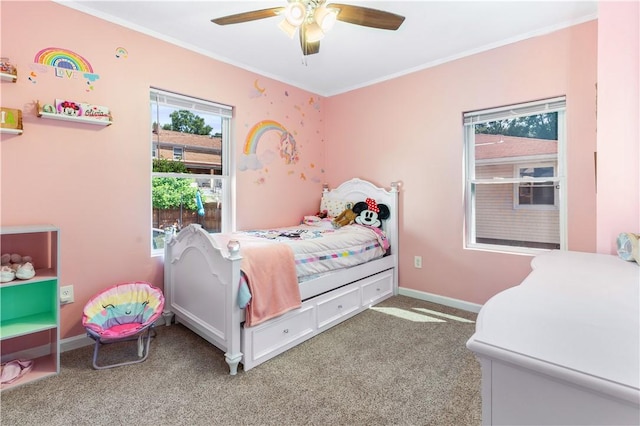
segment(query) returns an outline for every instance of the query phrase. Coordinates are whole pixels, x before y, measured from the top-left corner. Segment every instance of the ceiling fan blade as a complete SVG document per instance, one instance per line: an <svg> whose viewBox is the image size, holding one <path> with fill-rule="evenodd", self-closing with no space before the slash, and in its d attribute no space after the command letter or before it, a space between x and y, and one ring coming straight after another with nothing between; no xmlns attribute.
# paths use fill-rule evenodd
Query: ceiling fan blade
<svg viewBox="0 0 640 426"><path fill-rule="evenodd" d="M301 48L304 56L306 56L319 53L320 45L320 41L314 42L308 42L306 39L306 24L304 24L299 28L300 40Z"/></svg>
<svg viewBox="0 0 640 426"><path fill-rule="evenodd" d="M380 29L393 30L397 30L406 18L402 16L384 11L358 6L333 3L326 6L328 8L339 9L337 20L353 24Z"/></svg>
<svg viewBox="0 0 640 426"><path fill-rule="evenodd" d="M219 25L225 25L241 23L256 20L267 18L271 17L276 16L286 8L283 7L277 7L273 8L257 10L236 14L213 19L211 21Z"/></svg>

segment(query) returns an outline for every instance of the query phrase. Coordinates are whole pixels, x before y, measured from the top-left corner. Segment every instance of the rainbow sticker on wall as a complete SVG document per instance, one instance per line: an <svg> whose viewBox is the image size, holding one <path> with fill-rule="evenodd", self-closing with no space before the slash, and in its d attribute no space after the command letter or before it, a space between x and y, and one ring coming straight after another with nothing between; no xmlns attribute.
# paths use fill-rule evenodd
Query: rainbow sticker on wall
<svg viewBox="0 0 640 426"><path fill-rule="evenodd" d="M37 53L34 59L34 62L54 67L68 69L82 72L93 73L93 69L90 63L83 57L69 50L58 48L50 47L42 50Z"/></svg>
<svg viewBox="0 0 640 426"><path fill-rule="evenodd" d="M77 79L79 75L87 79L87 84L93 89L92 83L98 79L100 75L94 74L92 65L82 56L70 50L54 47L48 47L38 52L34 58L34 63L54 67L56 77L72 79Z"/></svg>
<svg viewBox="0 0 640 426"><path fill-rule="evenodd" d="M126 59L128 56L128 51L123 47L117 47L116 50L115 57L118 59L122 58Z"/></svg>
<svg viewBox="0 0 640 426"><path fill-rule="evenodd" d="M254 125L249 132L246 139L243 151L244 155L239 164L239 169L244 170L248 169L257 170L263 167L262 163L257 155L257 147L260 140L265 133L271 131L276 131L280 133L279 150L279 154L286 164L296 164L299 159L295 140L292 134L278 122L271 120L263 120Z"/></svg>

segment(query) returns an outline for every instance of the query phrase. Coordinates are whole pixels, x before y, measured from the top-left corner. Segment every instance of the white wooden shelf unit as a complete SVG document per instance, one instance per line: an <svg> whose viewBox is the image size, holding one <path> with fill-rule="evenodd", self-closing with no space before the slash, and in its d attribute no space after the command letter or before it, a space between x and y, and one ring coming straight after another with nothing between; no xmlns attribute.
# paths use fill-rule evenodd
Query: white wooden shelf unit
<svg viewBox="0 0 640 426"><path fill-rule="evenodd" d="M31 371L13 383L0 385L2 391L40 379L58 374L60 370L60 343L59 332L60 324L59 293L60 259L59 255L60 233L57 227L50 225L0 227L0 244L3 253L13 253L32 256L37 275L27 281L18 279L0 284L0 349L2 364L18 359L35 361Z"/></svg>

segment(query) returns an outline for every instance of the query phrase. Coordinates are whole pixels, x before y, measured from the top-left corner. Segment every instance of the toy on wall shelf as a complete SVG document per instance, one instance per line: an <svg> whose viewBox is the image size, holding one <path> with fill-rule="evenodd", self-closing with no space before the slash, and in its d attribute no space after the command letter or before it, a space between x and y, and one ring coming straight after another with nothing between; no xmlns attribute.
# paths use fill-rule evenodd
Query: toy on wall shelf
<svg viewBox="0 0 640 426"><path fill-rule="evenodd" d="M13 82L17 82L17 71L15 67L10 62L8 58L2 57L0 60L0 75L2 79Z"/></svg>
<svg viewBox="0 0 640 426"><path fill-rule="evenodd" d="M78 117L84 115L82 110L81 105L82 104L71 101L64 101L56 99L56 113L74 117Z"/></svg>
<svg viewBox="0 0 640 426"><path fill-rule="evenodd" d="M83 117L97 120L110 121L110 113L108 107L67 100L55 99L55 109L57 113L75 117L83 116Z"/></svg>
<svg viewBox="0 0 640 426"><path fill-rule="evenodd" d="M0 107L0 133L18 134L18 135L23 133L22 116L22 111L18 109Z"/></svg>
<svg viewBox="0 0 640 426"><path fill-rule="evenodd" d="M85 117L90 118L97 120L107 121L111 121L111 116L108 108L103 106L87 104L82 103L83 113Z"/></svg>

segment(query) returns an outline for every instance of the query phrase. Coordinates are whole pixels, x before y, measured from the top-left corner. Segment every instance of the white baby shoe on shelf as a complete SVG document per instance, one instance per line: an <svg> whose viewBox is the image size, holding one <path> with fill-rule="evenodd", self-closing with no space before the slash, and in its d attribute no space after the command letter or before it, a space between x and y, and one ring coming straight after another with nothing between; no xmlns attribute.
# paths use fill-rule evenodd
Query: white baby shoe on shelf
<svg viewBox="0 0 640 426"><path fill-rule="evenodd" d="M15 272L8 266L2 266L0 269L0 282L9 282L15 279Z"/></svg>
<svg viewBox="0 0 640 426"><path fill-rule="evenodd" d="M35 270L31 262L26 262L19 267L16 272L15 275L17 278L25 280L33 278L35 275Z"/></svg>

